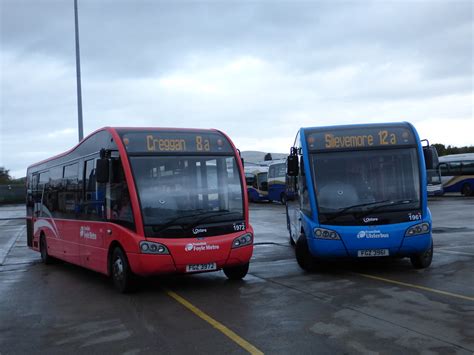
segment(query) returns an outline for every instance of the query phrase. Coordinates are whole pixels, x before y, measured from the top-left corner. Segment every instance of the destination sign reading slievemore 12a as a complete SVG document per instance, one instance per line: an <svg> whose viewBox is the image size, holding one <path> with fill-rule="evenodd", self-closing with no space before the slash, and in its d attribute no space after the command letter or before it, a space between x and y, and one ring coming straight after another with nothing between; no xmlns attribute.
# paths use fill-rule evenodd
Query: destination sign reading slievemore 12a
<svg viewBox="0 0 474 355"><path fill-rule="evenodd" d="M326 129L310 130L306 132L306 141L310 150L354 149L360 148L381 147L385 147L401 145L410 145L415 144L415 138L407 127L385 126L382 127L360 127L344 128Z"/></svg>
<svg viewBox="0 0 474 355"><path fill-rule="evenodd" d="M121 132L122 140L126 148L129 153L219 153L232 153L233 151L227 139L222 135L216 132L182 132L162 131L137 132Z"/></svg>

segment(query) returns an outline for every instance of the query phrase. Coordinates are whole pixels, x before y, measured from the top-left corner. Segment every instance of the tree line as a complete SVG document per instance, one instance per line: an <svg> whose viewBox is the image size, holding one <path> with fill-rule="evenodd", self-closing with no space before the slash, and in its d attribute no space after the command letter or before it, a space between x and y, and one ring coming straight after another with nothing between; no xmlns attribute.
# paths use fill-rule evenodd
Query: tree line
<svg viewBox="0 0 474 355"><path fill-rule="evenodd" d="M450 146L452 145L445 146L444 144L436 143L431 145L435 147L436 147L439 156L441 156L453 154L457 154L474 153L474 146L466 146L460 147Z"/></svg>
<svg viewBox="0 0 474 355"><path fill-rule="evenodd" d="M25 183L26 178L15 179L10 176L9 171L9 170L5 168L0 166L0 184L7 185L7 184L12 185L20 185Z"/></svg>

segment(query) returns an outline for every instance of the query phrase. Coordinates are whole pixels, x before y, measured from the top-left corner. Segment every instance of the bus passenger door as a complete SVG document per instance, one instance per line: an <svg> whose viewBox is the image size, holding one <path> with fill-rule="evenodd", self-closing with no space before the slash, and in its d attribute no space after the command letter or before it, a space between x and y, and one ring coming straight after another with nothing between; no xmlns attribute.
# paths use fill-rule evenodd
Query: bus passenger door
<svg viewBox="0 0 474 355"><path fill-rule="evenodd" d="M106 256L104 238L106 225L104 222L104 208L105 184L98 184L96 181L96 168L95 170L96 159L91 159L84 162L83 195L82 209L83 221L80 226L79 234L80 252L81 264L86 267L98 271L103 272L103 261Z"/></svg>

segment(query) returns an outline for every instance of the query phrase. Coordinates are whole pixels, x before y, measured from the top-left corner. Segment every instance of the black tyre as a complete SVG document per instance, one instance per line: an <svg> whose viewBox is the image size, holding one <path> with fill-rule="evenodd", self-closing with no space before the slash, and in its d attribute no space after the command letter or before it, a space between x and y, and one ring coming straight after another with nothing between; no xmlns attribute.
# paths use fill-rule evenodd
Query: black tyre
<svg viewBox="0 0 474 355"><path fill-rule="evenodd" d="M469 183L465 183L462 188L461 191L461 193L465 196L471 196L473 193L471 185Z"/></svg>
<svg viewBox="0 0 474 355"><path fill-rule="evenodd" d="M249 267L249 263L247 263L242 265L223 268L223 270L228 279L233 280L240 280L246 276L248 272Z"/></svg>
<svg viewBox="0 0 474 355"><path fill-rule="evenodd" d="M411 262L413 267L417 269L421 269L429 267L431 265L433 256L433 243L430 248L426 251L424 252L410 257Z"/></svg>
<svg viewBox="0 0 474 355"><path fill-rule="evenodd" d="M43 233L40 237L40 250L41 258L44 264L48 265L53 263L54 259L48 254L46 238L44 234Z"/></svg>
<svg viewBox="0 0 474 355"><path fill-rule="evenodd" d="M281 193L280 198L280 202L284 205L286 205L287 197L286 199L286 195L283 191L283 193Z"/></svg>
<svg viewBox="0 0 474 355"><path fill-rule="evenodd" d="M115 247L112 253L110 264L111 277L116 288L120 293L128 293L134 291L136 287L136 282L135 277L132 272L129 265L127 258L123 250L119 247Z"/></svg>
<svg viewBox="0 0 474 355"><path fill-rule="evenodd" d="M312 272L316 270L318 262L311 254L309 250L306 237L302 234L298 239L296 243L295 252L297 261L300 267L305 271Z"/></svg>

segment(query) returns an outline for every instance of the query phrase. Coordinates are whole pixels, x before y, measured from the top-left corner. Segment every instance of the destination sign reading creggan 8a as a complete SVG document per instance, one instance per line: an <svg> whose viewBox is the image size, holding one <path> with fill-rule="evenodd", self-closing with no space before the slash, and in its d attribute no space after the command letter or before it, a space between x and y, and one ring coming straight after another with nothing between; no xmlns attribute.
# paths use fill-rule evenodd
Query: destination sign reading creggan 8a
<svg viewBox="0 0 474 355"><path fill-rule="evenodd" d="M129 153L201 153L205 154L210 153L232 153L233 151L227 139L222 135L217 132L195 132L150 131L146 132L124 132L121 134L123 143Z"/></svg>
<svg viewBox="0 0 474 355"><path fill-rule="evenodd" d="M415 144L415 139L412 133L406 127L356 127L349 129L318 129L317 131L311 130L306 133L308 148L312 150L352 149L356 148L385 147L403 145L410 145Z"/></svg>

